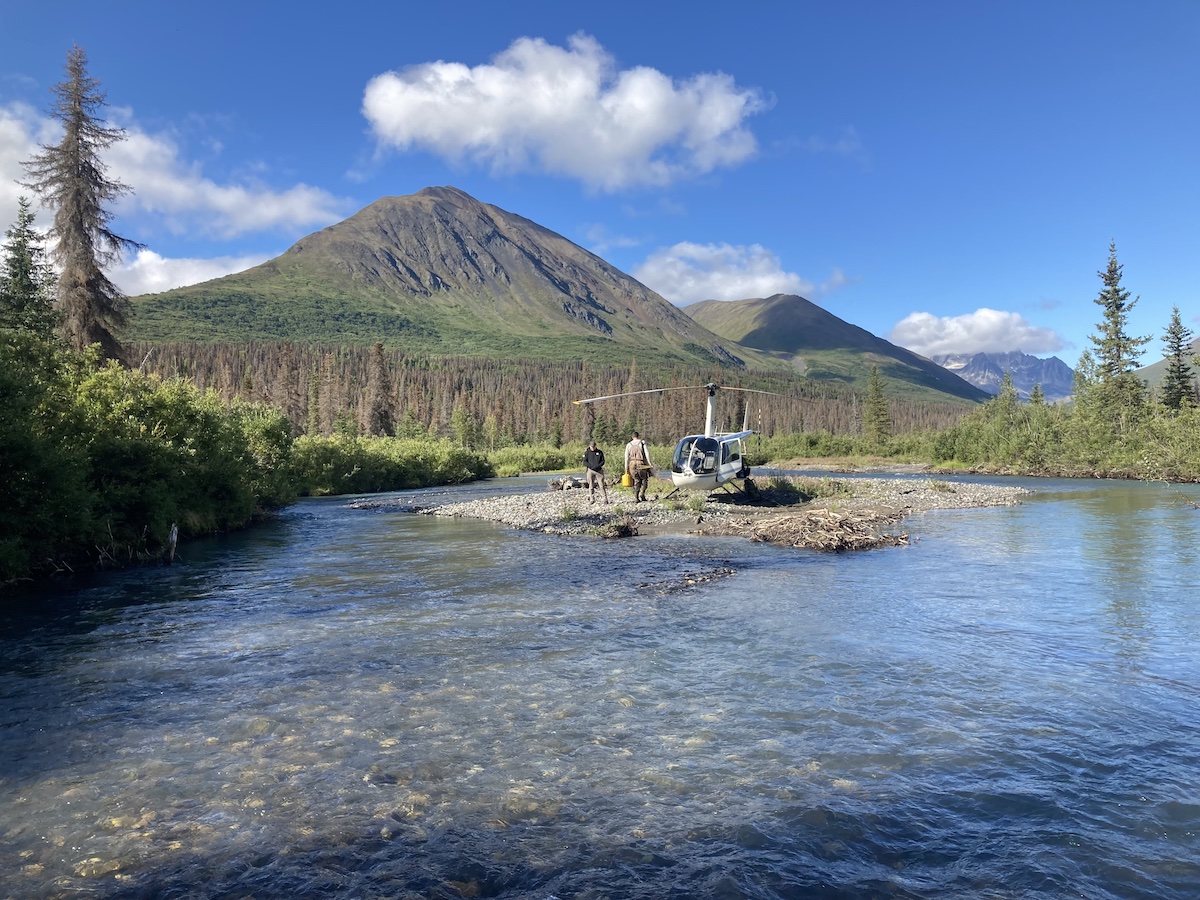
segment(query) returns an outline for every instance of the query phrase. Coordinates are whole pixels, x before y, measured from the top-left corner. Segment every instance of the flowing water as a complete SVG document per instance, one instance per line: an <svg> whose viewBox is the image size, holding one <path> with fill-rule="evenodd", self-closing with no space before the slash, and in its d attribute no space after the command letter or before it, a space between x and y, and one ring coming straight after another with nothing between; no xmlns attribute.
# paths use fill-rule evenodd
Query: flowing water
<svg viewBox="0 0 1200 900"><path fill-rule="evenodd" d="M420 897L655 898L712 897L1195 898L1200 892L1200 511L1195 487L1043 480L1021 507L921 514L905 521L911 547L829 556L722 538L668 536L616 541L515 532L490 523L348 509L343 500L304 501L253 532L182 547L176 566L99 576L47 596L4 598L0 635L0 897ZM455 497L542 484L510 481L463 488ZM735 574L687 586L688 576L727 567Z"/></svg>

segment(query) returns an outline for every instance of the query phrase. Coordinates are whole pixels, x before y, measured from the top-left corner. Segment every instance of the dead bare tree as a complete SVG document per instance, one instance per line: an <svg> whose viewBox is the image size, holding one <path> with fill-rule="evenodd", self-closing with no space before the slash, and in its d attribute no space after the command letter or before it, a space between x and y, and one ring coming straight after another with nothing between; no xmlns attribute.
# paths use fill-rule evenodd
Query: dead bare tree
<svg viewBox="0 0 1200 900"><path fill-rule="evenodd" d="M108 126L102 116L106 98L97 80L88 75L86 52L76 44L67 54L66 79L52 88L55 98L49 114L63 124L63 138L55 145L41 145L41 151L23 164L29 180L22 183L33 190L55 211L51 233L55 241L52 255L59 268L57 302L63 316L62 332L70 345L81 350L97 342L106 358L122 359L122 347L115 333L125 324L125 297L105 274L105 268L120 259L122 253L142 246L110 230L111 214L106 205L131 191L126 185L109 177L100 153L126 136L123 129Z"/></svg>

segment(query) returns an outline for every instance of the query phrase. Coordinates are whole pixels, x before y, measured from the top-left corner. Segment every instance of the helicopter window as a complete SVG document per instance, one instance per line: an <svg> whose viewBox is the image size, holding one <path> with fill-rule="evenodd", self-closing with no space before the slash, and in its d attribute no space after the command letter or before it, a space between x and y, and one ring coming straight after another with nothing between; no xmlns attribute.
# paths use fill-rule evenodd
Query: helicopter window
<svg viewBox="0 0 1200 900"><path fill-rule="evenodd" d="M675 452L672 463L672 471L677 472L682 472L685 467L690 463L692 450L694 442L694 438L684 438L678 445Z"/></svg>

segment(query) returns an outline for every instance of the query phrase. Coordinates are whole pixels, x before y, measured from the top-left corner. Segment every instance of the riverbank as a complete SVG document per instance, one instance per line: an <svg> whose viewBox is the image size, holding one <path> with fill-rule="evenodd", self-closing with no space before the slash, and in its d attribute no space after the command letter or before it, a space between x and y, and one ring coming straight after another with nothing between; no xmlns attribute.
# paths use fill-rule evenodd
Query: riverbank
<svg viewBox="0 0 1200 900"><path fill-rule="evenodd" d="M407 507L409 511L430 515L482 519L521 529L563 535L623 536L669 532L717 535L741 535L750 539L826 551L862 549L907 543L907 535L881 531L908 516L935 510L1017 505L1029 491L1015 486L955 482L932 479L857 477L841 479L774 479L758 491L755 498L718 492L708 495L679 493L669 498L670 484L662 481L651 501L637 504L629 493L612 487L608 504L598 497L592 503L585 489L546 490L417 508ZM387 502L366 500L353 503L357 508L381 508Z"/></svg>

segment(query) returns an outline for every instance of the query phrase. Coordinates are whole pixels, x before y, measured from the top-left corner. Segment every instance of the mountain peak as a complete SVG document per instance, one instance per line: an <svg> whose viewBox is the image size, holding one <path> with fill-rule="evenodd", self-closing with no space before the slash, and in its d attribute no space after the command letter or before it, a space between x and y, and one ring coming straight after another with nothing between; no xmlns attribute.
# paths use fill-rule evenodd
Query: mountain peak
<svg viewBox="0 0 1200 900"><path fill-rule="evenodd" d="M1057 357L1043 359L1018 351L996 353L986 352L959 354L943 354L934 356L933 361L990 394L998 395L1005 373L1010 376L1019 397L1028 399L1035 385L1040 386L1046 401L1055 402L1067 399L1073 391L1074 371Z"/></svg>
<svg viewBox="0 0 1200 900"><path fill-rule="evenodd" d="M986 397L978 389L925 358L893 344L843 320L803 297L787 294L776 294L769 297L730 301L707 300L685 307L685 311L703 326L723 337L787 360L811 379L847 383L865 387L873 366L878 366L882 374L899 384L914 384L965 399L978 400Z"/></svg>
<svg viewBox="0 0 1200 900"><path fill-rule="evenodd" d="M203 340L244 339L334 340L355 343L383 342L425 352L544 356L549 341L553 352L579 358L613 355L626 359L632 354L695 364L744 365L742 349L712 334L653 291L566 238L527 219L480 201L454 186L434 186L411 195L383 197L340 222L300 239L281 256L241 274L134 300L134 333L145 340L178 337L182 319L188 338Z"/></svg>

